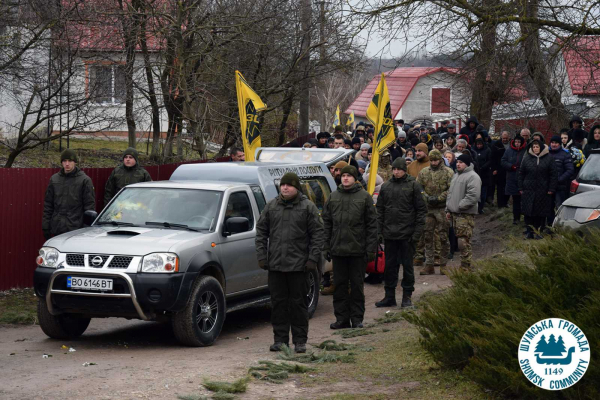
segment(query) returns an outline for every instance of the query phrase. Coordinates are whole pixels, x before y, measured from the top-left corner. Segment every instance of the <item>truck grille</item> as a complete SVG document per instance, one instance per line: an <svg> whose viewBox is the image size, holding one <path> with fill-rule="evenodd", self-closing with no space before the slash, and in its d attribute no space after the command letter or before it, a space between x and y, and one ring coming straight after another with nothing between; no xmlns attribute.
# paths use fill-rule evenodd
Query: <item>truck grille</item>
<svg viewBox="0 0 600 400"><path fill-rule="evenodd" d="M132 256L119 256L117 255L113 256L106 254L66 254L66 265L73 267L85 267L85 257L87 257L87 267L99 269L103 268L124 269L128 268L134 257ZM94 258L96 261L94 264Z"/></svg>
<svg viewBox="0 0 600 400"><path fill-rule="evenodd" d="M122 256L114 256L110 263L109 262L108 268L113 268L126 269L129 265L133 258L134 257Z"/></svg>
<svg viewBox="0 0 600 400"><path fill-rule="evenodd" d="M66 259L66 261L69 266L82 267L84 266L84 255L82 254L67 254Z"/></svg>

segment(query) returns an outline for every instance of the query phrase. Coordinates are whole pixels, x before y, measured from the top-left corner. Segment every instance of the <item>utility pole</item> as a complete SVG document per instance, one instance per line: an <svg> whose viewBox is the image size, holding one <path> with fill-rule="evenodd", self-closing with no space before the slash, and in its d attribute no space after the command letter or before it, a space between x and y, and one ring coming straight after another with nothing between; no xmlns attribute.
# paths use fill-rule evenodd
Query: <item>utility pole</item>
<svg viewBox="0 0 600 400"><path fill-rule="evenodd" d="M311 39L310 35L311 15L312 11L311 4L311 0L301 0L300 6L301 8L300 13L302 34L301 51L300 58L298 64L300 80L300 88L299 93L300 97L299 106L299 119L298 136L303 136L309 134L309 112L310 90L309 68L310 58L310 45Z"/></svg>

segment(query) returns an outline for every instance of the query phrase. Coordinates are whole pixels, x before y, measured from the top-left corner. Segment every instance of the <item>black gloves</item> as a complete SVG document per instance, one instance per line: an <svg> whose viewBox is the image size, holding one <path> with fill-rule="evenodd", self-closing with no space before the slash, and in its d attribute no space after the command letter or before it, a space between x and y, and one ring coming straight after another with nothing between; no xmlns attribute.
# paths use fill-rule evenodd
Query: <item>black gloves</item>
<svg viewBox="0 0 600 400"><path fill-rule="evenodd" d="M306 264L306 270L309 271L317 271L318 268L317 263L311 260L308 260Z"/></svg>
<svg viewBox="0 0 600 400"><path fill-rule="evenodd" d="M427 202L429 203L427 204L434 206L438 204L439 202L439 200L437 196L428 196Z"/></svg>

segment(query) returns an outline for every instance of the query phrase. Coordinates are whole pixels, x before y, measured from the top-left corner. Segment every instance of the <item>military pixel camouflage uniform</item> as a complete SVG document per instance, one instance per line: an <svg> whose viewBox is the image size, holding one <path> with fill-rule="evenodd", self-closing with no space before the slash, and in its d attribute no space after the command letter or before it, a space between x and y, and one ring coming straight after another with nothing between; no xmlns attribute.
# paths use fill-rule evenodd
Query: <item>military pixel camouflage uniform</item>
<svg viewBox="0 0 600 400"><path fill-rule="evenodd" d="M459 246L461 253L461 268L471 269L472 257L471 237L472 237L474 226L474 214L456 214L452 213L452 224L459 242Z"/></svg>
<svg viewBox="0 0 600 400"><path fill-rule="evenodd" d="M427 259L426 265L429 267L436 265L445 266L447 261L447 256L450 250L448 238L448 224L445 211L447 193L454 175L453 171L442 163L436 168L430 166L423 169L418 176L417 181L423 187L425 194L425 199L428 205L428 210L425 229L422 241L424 245L420 248L417 248L416 259L423 260ZM442 160L442 154L437 150L432 150L429 154L430 161ZM433 273L430 267L430 273Z"/></svg>

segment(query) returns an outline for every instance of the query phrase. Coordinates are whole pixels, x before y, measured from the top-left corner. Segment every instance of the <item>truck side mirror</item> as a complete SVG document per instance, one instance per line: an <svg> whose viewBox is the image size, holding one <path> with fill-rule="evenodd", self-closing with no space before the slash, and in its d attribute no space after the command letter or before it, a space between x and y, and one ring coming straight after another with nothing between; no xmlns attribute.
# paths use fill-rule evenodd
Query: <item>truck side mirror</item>
<svg viewBox="0 0 600 400"><path fill-rule="evenodd" d="M250 229L250 224L248 218L244 217L229 217L225 222L224 236L230 236L228 235L249 231Z"/></svg>
<svg viewBox="0 0 600 400"><path fill-rule="evenodd" d="M91 226L93 222L94 222L98 215L98 213L96 211L92 210L88 210L84 212L83 216L83 220L84 226Z"/></svg>

